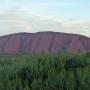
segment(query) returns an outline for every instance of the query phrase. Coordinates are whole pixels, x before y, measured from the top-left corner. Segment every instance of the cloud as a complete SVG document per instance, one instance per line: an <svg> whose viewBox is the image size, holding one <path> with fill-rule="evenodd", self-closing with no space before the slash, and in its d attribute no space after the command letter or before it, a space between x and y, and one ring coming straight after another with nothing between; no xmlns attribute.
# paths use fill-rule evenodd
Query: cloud
<svg viewBox="0 0 90 90"><path fill-rule="evenodd" d="M90 37L90 22L88 21L81 20L77 19L73 19L71 20L67 20L61 23L63 24L64 30L69 31L72 33L84 35Z"/></svg>
<svg viewBox="0 0 90 90"><path fill-rule="evenodd" d="M60 17L53 17L46 15L44 15L36 13L31 12L31 10L29 9L25 9L25 11L22 7L22 9L16 8L17 9L13 9L3 12L5 13L0 14L0 35L11 34L11 33L22 32L31 32L46 31L54 31L61 32L72 33L84 35L90 37L90 22L82 20L76 19L67 20L59 18Z"/></svg>

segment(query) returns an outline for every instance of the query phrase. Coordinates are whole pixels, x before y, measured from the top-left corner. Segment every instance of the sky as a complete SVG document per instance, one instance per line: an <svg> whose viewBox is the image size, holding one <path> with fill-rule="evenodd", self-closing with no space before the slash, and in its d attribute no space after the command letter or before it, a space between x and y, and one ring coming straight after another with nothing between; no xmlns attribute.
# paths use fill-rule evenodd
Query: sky
<svg viewBox="0 0 90 90"><path fill-rule="evenodd" d="M25 28L23 29L26 29L26 25L29 29L31 26L32 28L37 26L33 25L29 26L33 23L28 23L32 21L26 20L32 18L28 16L34 16L34 17L38 22L40 21L41 23L43 20L43 23L45 19L49 19L53 20L53 23L62 23L63 25L63 29L61 25L61 27L64 32L67 32L74 33L74 31L71 31L72 28L73 30L78 29L75 32L76 33L82 34L88 36L90 35L90 30L89 32L90 26L90 10L89 12L90 6L90 0L0 0L0 17L1 15L0 22L0 35L8 34L8 31L10 33L19 32L17 31L21 32L26 31L22 29L21 30L22 23L20 23L23 19L23 22L29 24L29 25L27 25L25 24ZM8 24L8 21L11 25L12 21L15 24L12 31L9 29L12 28ZM18 23L19 21L20 28L17 27L16 29L16 27L18 24L16 24L16 18ZM37 32L41 30L42 29L38 30L33 29L29 32L33 31L32 32L36 31ZM44 26L42 24L42 27L47 26L46 24L46 22ZM40 25L36 27L40 28ZM5 29L8 27L7 26L11 28ZM40 18L43 18L41 22L41 20ZM59 29L55 31L60 31ZM34 23L36 24L36 20ZM51 24L50 22L49 20L49 24ZM26 30L27 31L29 31L29 30L30 29ZM39 18L39 20L36 19ZM8 19L9 17L9 21ZM14 18L11 18L12 17Z"/></svg>

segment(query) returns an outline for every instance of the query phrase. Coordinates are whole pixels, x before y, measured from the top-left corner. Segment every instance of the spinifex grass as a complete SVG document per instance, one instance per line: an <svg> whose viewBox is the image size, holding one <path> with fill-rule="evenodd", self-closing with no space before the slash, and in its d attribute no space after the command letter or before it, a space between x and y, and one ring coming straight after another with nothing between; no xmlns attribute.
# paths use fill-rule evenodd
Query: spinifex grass
<svg viewBox="0 0 90 90"><path fill-rule="evenodd" d="M80 53L69 55L71 54L65 53L61 53L63 54L50 54L32 55L0 55L0 90L90 90L90 54L80 54Z"/></svg>

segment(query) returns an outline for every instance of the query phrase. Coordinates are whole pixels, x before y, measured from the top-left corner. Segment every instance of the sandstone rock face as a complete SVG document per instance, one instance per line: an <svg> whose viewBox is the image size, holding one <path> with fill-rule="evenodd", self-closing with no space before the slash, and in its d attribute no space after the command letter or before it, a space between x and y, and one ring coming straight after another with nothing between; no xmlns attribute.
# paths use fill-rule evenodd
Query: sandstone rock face
<svg viewBox="0 0 90 90"><path fill-rule="evenodd" d="M10 35L2 36L0 38L0 53L11 54L15 54L26 53L30 54L28 53L34 54L43 53L47 53L51 52L52 53L56 53L64 51L71 52L73 53L77 51L78 50L79 50L85 53L88 52L90 52L90 38L79 35L71 34L62 33L54 32L39 32L37 33L18 33Z"/></svg>

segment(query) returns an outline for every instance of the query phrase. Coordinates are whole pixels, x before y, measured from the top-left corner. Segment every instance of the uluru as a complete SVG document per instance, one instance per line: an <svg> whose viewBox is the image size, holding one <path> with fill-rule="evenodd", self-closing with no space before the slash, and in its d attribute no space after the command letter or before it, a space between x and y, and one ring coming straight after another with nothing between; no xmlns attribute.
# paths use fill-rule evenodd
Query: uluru
<svg viewBox="0 0 90 90"><path fill-rule="evenodd" d="M21 32L23 33L18 33L2 36L0 36L0 53L3 54L14 54L27 53L25 54L29 53L28 54L32 53L30 54L46 53L56 53L64 51L65 51L73 53L78 51L76 50L79 50L84 53L89 52L90 52L90 38L88 37L83 36L76 34L71 34L56 32L47 31L45 32L29 33Z"/></svg>

